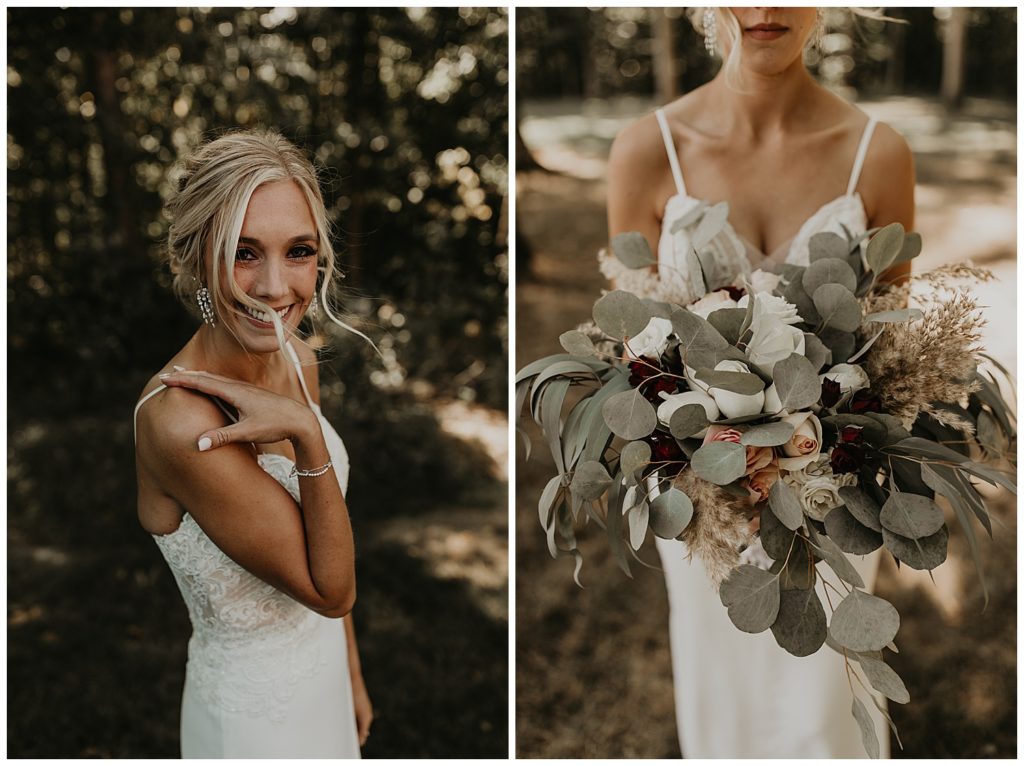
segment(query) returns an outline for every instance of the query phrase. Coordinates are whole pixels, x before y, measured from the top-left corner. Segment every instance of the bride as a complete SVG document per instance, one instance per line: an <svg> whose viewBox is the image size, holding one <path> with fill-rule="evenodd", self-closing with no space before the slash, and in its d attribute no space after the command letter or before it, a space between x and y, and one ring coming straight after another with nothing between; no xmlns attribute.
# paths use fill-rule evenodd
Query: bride
<svg viewBox="0 0 1024 766"><path fill-rule="evenodd" d="M805 8L699 9L696 20L709 50L720 51L724 64L714 80L630 126L615 141L610 158L608 209L610 236L629 231L643 232L657 258L657 273L630 271L613 258L603 258L601 271L621 288L684 305L697 300L686 269L690 230L672 225L703 203L729 202L728 224L707 246L719 266L737 275L790 263L808 265L808 239L817 232L861 232L897 221L912 229L914 174L911 153L900 135L814 82L803 62L803 51L820 33L821 13ZM657 539L670 602L670 635L678 732L682 753L689 758L730 757L864 758L859 729L851 713L852 698L841 656L826 647L807 658L794 658L777 645L771 633L745 634L731 624L699 561L689 561L682 541ZM857 562L870 588L877 572L878 552ZM886 724L880 713L873 718L885 758L888 754Z"/></svg>
<svg viewBox="0 0 1024 766"><path fill-rule="evenodd" d="M275 132L231 132L198 148L189 159L166 210L171 220L168 251L175 291L188 306L197 308L205 323L148 384L135 409L139 521L153 536L177 581L193 624L181 710L182 757L356 757L369 732L373 711L362 679L350 613L356 596L353 540L345 498L349 464L343 442L320 412L316 357L297 335L301 321L322 316L339 323L328 304L336 266L327 216L314 168L296 147Z"/></svg>

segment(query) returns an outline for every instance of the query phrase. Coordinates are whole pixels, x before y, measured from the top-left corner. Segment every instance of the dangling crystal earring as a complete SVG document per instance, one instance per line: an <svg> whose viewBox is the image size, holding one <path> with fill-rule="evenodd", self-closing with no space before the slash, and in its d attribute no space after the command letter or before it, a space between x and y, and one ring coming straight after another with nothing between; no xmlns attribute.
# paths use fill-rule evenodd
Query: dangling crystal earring
<svg viewBox="0 0 1024 766"><path fill-rule="evenodd" d="M316 319L318 315L318 299L316 293L314 293L309 309L309 314L312 319Z"/></svg>
<svg viewBox="0 0 1024 766"><path fill-rule="evenodd" d="M811 47L819 51L821 50L825 31L825 16L823 8L818 8L817 13L817 17L811 39Z"/></svg>
<svg viewBox="0 0 1024 766"><path fill-rule="evenodd" d="M713 8L708 8L704 10L702 22L704 35L704 42L707 53L711 56L716 55L717 43L716 15Z"/></svg>
<svg viewBox="0 0 1024 766"><path fill-rule="evenodd" d="M199 288L196 293L196 299L202 315L204 322L212 327L216 325L215 317L209 290L205 285Z"/></svg>

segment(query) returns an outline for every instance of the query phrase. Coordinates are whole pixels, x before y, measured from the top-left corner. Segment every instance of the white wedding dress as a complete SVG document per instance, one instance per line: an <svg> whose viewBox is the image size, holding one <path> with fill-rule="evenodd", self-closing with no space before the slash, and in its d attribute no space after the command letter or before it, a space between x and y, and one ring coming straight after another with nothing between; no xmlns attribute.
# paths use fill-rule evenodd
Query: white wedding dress
<svg viewBox="0 0 1024 766"><path fill-rule="evenodd" d="M670 637L677 723L681 752L686 758L866 758L860 730L852 714L852 697L842 656L825 645L809 657L796 658L777 645L771 630L756 634L743 633L732 624L699 559L689 559L686 545L679 540L656 540L665 575L670 609ZM699 299L685 262L693 227L671 233L671 225L702 203L686 193L677 153L663 111L656 111L678 193L666 203L658 249L658 275L646 270L629 270L611 256L602 258L601 271L619 287L655 299L684 305ZM855 189L876 121L868 121L855 158L846 194L822 206L802 227L793 239L768 256L737 235L729 224L704 250L713 250L716 265L740 275L767 261L808 265L808 241L814 233L829 231L842 234L842 226L857 234L867 230L866 213ZM888 724L858 685L856 691L872 715L883 759L889 756ZM850 556L869 590L874 587L879 551L867 556ZM827 614L831 613L820 579L837 584L835 574L823 563L818 563L818 593ZM758 541L744 556L749 563L767 559Z"/></svg>
<svg viewBox="0 0 1024 766"><path fill-rule="evenodd" d="M195 520L186 512L178 529L167 535L153 535L177 582L192 623L181 712L181 753L183 758L360 758L343 620L323 617L248 572L217 548ZM294 350L288 346L307 401L317 415L341 490L347 489L349 462L344 443L310 397ZM259 466L283 486L298 504L300 500L298 477L288 477L294 463L282 455L259 454ZM148 400L166 387L160 386L138 401L134 413Z"/></svg>

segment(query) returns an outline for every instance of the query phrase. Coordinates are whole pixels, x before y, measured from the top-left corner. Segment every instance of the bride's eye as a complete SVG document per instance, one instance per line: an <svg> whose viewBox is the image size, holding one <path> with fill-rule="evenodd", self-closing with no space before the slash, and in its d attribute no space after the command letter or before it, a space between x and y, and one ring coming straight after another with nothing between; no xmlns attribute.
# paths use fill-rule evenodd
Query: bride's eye
<svg viewBox="0 0 1024 766"><path fill-rule="evenodd" d="M254 260L256 257L255 253L249 248L241 247L236 250L235 256L236 262L246 262Z"/></svg>
<svg viewBox="0 0 1024 766"><path fill-rule="evenodd" d="M289 254L292 259L302 259L317 255L317 251L311 247L306 245L298 245L293 247Z"/></svg>

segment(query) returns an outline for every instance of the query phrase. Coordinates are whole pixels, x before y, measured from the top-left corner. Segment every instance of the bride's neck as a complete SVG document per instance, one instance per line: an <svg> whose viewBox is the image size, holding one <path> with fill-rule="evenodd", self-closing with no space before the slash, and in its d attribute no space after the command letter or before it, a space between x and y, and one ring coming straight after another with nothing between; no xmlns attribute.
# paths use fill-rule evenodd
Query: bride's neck
<svg viewBox="0 0 1024 766"><path fill-rule="evenodd" d="M270 382L279 376L283 357L280 351L268 353L255 353L244 349L227 329L222 327L212 328L204 324L193 337L192 341L202 360L206 371L266 388Z"/></svg>
<svg viewBox="0 0 1024 766"><path fill-rule="evenodd" d="M724 67L712 81L717 105L729 132L756 141L767 135L787 129L798 122L818 87L802 62L798 60L780 73L767 74L740 66L736 84L726 83Z"/></svg>

